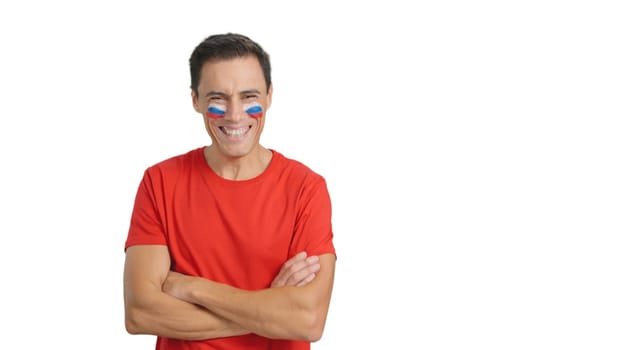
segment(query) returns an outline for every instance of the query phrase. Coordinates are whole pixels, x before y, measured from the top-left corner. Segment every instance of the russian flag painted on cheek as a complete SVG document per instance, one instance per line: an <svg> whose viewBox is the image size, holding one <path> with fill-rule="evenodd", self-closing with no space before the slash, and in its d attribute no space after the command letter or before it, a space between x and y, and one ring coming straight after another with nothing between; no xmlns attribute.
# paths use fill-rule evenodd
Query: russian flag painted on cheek
<svg viewBox="0 0 622 350"><path fill-rule="evenodd" d="M210 104L207 111L206 115L211 118L213 119L217 119L224 118L225 113L226 111L226 107L222 105L214 104Z"/></svg>
<svg viewBox="0 0 622 350"><path fill-rule="evenodd" d="M263 115L263 110L260 104L256 102L251 103L247 104L246 105L245 103L243 107L245 111L250 117L257 118L261 118Z"/></svg>

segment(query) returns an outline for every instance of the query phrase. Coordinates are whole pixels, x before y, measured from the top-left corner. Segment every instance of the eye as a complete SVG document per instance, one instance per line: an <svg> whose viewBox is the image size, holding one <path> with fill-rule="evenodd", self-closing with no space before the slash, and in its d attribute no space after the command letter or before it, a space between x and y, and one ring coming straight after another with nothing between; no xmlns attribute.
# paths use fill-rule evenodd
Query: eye
<svg viewBox="0 0 622 350"><path fill-rule="evenodd" d="M253 99L254 99L258 97L256 94L247 94L246 96L245 94L243 98L246 100Z"/></svg>

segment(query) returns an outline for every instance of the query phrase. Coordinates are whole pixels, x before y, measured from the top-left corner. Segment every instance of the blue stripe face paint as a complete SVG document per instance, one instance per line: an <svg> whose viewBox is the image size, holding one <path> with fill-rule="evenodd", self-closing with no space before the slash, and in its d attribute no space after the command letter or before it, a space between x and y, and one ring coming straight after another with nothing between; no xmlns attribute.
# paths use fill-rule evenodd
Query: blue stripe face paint
<svg viewBox="0 0 622 350"><path fill-rule="evenodd" d="M250 117L255 118L261 118L263 115L263 110L260 104L256 102L251 103L247 104L246 105L245 103L243 107L245 111Z"/></svg>

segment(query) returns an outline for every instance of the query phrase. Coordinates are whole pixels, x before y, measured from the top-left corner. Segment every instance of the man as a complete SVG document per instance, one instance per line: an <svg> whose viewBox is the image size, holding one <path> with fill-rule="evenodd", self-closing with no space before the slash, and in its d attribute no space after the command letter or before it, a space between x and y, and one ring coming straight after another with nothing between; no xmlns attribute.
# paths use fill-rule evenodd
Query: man
<svg viewBox="0 0 622 350"><path fill-rule="evenodd" d="M192 102L195 110L202 115L212 144L163 161L147 169L137 192L127 240L124 285L126 327L129 333L158 335L156 349L310 349L310 343L321 337L327 315L332 288L336 258L332 240L330 199L324 179L304 165L260 145L259 141L272 96L269 56L257 43L241 34L212 35L196 47L190 58Z"/></svg>

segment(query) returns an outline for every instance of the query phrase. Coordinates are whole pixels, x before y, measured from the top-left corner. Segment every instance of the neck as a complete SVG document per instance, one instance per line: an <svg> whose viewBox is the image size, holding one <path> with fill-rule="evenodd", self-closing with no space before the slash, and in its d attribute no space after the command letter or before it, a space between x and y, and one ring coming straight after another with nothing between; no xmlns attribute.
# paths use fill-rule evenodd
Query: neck
<svg viewBox="0 0 622 350"><path fill-rule="evenodd" d="M237 157L230 157L218 152L217 148L213 146L208 146L204 148L203 153L207 163L214 172L225 179L232 180L247 180L259 176L268 166L272 158L272 152L259 144L255 149L245 156Z"/></svg>

